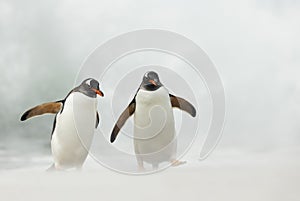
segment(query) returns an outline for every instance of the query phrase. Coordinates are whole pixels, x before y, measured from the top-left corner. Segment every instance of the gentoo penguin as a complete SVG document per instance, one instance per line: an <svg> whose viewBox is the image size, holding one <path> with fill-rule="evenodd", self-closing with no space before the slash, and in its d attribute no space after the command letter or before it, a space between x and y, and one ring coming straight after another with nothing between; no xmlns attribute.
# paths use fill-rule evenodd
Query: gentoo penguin
<svg viewBox="0 0 300 201"><path fill-rule="evenodd" d="M153 169L157 169L160 163L167 161L175 166L185 163L177 160L176 159L177 142L175 136L175 129L173 111L172 107L178 108L189 113L192 117L196 117L196 111L193 105L184 99L170 94L160 81L157 72L149 71L144 76L141 84L134 98L120 116L115 125L111 134L110 142L114 142L120 130L130 116L134 114L134 150L138 164L139 170L144 170L144 162L152 164Z"/></svg>
<svg viewBox="0 0 300 201"><path fill-rule="evenodd" d="M54 121L51 137L51 149L54 161L53 165L48 169L50 170L54 169L59 170L71 168L75 168L80 169L82 166L88 154L94 134L94 129L99 125L99 116L97 110L97 95L104 96L103 92L100 91L98 81L89 77L79 85L69 92L65 99L54 102L46 103L42 104L30 109L23 114L21 118L21 122L31 117L48 113L56 114Z"/></svg>

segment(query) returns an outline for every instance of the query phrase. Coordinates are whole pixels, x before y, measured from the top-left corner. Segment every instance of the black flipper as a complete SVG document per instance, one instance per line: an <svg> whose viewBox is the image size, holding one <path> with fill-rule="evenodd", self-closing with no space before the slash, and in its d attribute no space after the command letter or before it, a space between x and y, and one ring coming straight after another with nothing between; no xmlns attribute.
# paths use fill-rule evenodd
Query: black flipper
<svg viewBox="0 0 300 201"><path fill-rule="evenodd" d="M180 109L188 113L193 117L197 116L196 115L196 110L193 105L186 100L182 98L174 96L174 95L169 94L171 103L173 108L174 107L175 107Z"/></svg>
<svg viewBox="0 0 300 201"><path fill-rule="evenodd" d="M97 128L99 124L100 119L99 118L99 114L97 110L96 113L96 123L95 128Z"/></svg>
<svg viewBox="0 0 300 201"><path fill-rule="evenodd" d="M135 111L136 104L135 101L135 97L133 100L123 112L120 116L115 125L111 134L110 141L112 143L114 142L120 130L123 126L127 120Z"/></svg>

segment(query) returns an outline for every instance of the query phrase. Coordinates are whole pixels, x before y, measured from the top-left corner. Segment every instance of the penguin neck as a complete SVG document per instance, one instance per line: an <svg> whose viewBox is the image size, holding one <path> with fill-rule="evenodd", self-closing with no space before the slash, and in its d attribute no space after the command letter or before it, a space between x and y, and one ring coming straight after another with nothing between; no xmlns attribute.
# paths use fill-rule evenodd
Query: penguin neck
<svg viewBox="0 0 300 201"><path fill-rule="evenodd" d="M145 103L148 102L150 103L148 104L153 104L157 102L159 102L163 100L168 99L169 101L169 93L167 89L165 87L161 86L160 88L154 91L144 90L146 89L140 89L137 94L136 101L140 101Z"/></svg>
<svg viewBox="0 0 300 201"><path fill-rule="evenodd" d="M68 97L66 101L66 104L69 104L73 106L84 107L95 107L97 103L97 99L95 98L90 97L80 92L72 92Z"/></svg>

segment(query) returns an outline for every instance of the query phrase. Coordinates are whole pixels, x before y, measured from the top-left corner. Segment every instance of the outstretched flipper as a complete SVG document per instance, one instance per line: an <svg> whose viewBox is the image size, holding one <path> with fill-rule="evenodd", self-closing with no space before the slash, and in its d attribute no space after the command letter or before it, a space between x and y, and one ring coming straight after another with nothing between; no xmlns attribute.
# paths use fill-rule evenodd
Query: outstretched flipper
<svg viewBox="0 0 300 201"><path fill-rule="evenodd" d="M188 113L193 117L197 116L196 115L196 110L193 105L186 100L182 98L178 97L175 96L170 94L169 97L170 95L170 100L173 108L174 107L175 107L180 109Z"/></svg>
<svg viewBox="0 0 300 201"><path fill-rule="evenodd" d="M120 130L123 126L127 120L135 111L136 104L134 99L123 112L120 116L118 120L115 125L111 134L110 142L113 143L115 140Z"/></svg>
<svg viewBox="0 0 300 201"><path fill-rule="evenodd" d="M56 102L51 102L42 104L32 108L27 111L22 115L21 120L22 121L24 121L32 117L48 113L53 114L57 114L61 109L63 105L63 103L62 101L58 101Z"/></svg>

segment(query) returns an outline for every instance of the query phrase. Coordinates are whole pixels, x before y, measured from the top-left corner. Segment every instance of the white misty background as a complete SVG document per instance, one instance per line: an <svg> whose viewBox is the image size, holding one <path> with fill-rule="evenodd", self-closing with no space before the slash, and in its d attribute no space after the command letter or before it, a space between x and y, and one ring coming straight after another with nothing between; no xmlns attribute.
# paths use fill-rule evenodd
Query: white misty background
<svg viewBox="0 0 300 201"><path fill-rule="evenodd" d="M80 66L89 53L97 46L112 37L129 31L146 28L166 29L183 35L192 40L205 50L216 66L224 83L227 102L227 118L222 139L217 150L233 150L237 152L269 152L288 149L300 146L299 106L300 102L300 25L300 3L292 0L280 1L263 0L249 1L245 0L213 1L203 3L195 1L133 1L129 0L97 1L44 1L32 0L28 1L0 0L0 57L1 79L0 92L1 96L0 125L0 156L13 157L20 153L29 155L50 154L49 141L54 115L33 119L25 123L19 121L21 114L28 108L40 103L64 98L74 84L75 78Z"/></svg>

